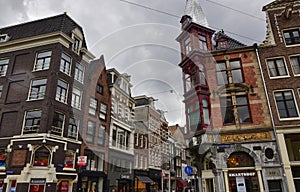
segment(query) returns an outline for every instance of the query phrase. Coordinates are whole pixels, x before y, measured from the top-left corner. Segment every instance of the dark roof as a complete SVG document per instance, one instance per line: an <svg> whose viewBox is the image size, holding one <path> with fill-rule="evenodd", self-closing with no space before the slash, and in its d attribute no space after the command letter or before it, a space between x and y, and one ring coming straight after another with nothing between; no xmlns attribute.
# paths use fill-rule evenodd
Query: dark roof
<svg viewBox="0 0 300 192"><path fill-rule="evenodd" d="M264 6L262 10L265 11L269 9L280 7L285 6L289 4L293 4L297 3L295 2L300 3L300 1L298 0L277 0L275 1L274 1Z"/></svg>
<svg viewBox="0 0 300 192"><path fill-rule="evenodd" d="M46 34L54 32L60 31L71 37L73 29L77 28L81 30L82 34L84 34L82 29L80 25L79 25L65 13L59 15L29 22L16 25L3 28L0 29L0 34L8 34L10 38L10 40L14 40L26 38L34 36ZM84 38L82 46L86 49L87 47L86 43Z"/></svg>
<svg viewBox="0 0 300 192"><path fill-rule="evenodd" d="M220 39L222 38L227 39L229 45L228 49L233 49L240 48L248 46L232 38L225 34L223 30L221 31L220 31L214 34L214 41L217 43L219 39ZM215 46L215 50L217 50L216 48Z"/></svg>

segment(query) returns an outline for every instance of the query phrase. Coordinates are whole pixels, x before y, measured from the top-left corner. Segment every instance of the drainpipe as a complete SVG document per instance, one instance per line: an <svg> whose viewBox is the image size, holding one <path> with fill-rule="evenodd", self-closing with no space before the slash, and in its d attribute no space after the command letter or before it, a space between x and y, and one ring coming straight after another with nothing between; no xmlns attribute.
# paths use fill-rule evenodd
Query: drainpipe
<svg viewBox="0 0 300 192"><path fill-rule="evenodd" d="M284 169L282 163L282 159L279 146L278 136L276 130L273 116L271 108L270 101L268 95L268 91L266 85L264 74L263 72L261 63L259 55L258 45L256 43L252 46L254 46L260 70L262 78L263 85L267 102L267 103L269 109L271 120L272 128L274 133L276 145L276 148L278 155L281 167L283 175L283 184L286 191L289 192L289 188L288 187L286 178Z"/></svg>

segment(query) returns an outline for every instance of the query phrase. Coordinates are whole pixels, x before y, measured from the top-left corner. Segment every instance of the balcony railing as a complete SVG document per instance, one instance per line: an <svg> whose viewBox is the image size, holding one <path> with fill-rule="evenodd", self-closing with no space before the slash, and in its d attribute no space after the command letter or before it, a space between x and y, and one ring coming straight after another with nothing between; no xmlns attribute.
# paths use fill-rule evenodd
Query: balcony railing
<svg viewBox="0 0 300 192"><path fill-rule="evenodd" d="M23 129L23 134L37 133L39 131L40 125L34 125L32 126L25 126Z"/></svg>
<svg viewBox="0 0 300 192"><path fill-rule="evenodd" d="M51 134L55 134L56 135L62 136L62 128L60 127L51 126Z"/></svg>

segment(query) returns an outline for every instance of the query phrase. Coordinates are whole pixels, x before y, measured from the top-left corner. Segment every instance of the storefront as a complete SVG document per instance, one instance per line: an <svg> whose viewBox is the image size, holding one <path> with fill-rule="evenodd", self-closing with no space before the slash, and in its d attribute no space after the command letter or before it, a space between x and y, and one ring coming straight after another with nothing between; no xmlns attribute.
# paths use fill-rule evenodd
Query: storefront
<svg viewBox="0 0 300 192"><path fill-rule="evenodd" d="M86 192L101 192L105 191L106 187L107 177L105 173L103 172L85 171L79 174L79 176L78 187L79 191Z"/></svg>
<svg viewBox="0 0 300 192"><path fill-rule="evenodd" d="M150 191L157 191L161 190L161 184L162 178L161 180L162 175L162 171L161 170L149 169L149 177L153 182L152 184L151 182Z"/></svg>
<svg viewBox="0 0 300 192"><path fill-rule="evenodd" d="M223 170L225 181L225 186L227 191L234 192L244 192L248 191L255 192L259 192L264 191L263 182L261 172L261 167L260 169L256 167L255 168L255 163L253 159L248 153L244 152L233 152L229 157L227 160L227 169Z"/></svg>
<svg viewBox="0 0 300 192"><path fill-rule="evenodd" d="M150 191L150 187L151 185L154 181L148 177L148 172L146 171L139 170L135 170L134 173L134 192L145 192Z"/></svg>

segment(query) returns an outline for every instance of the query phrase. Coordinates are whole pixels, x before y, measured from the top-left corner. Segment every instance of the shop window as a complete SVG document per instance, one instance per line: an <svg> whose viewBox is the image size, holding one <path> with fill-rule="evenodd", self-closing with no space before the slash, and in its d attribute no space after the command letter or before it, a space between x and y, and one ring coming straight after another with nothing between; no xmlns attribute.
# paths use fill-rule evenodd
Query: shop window
<svg viewBox="0 0 300 192"><path fill-rule="evenodd" d="M291 45L300 44L300 29L298 28L296 29L285 30L284 32L283 32L286 45Z"/></svg>
<svg viewBox="0 0 300 192"><path fill-rule="evenodd" d="M17 182L16 180L10 180L8 187L9 190L7 191L12 192L16 192Z"/></svg>
<svg viewBox="0 0 300 192"><path fill-rule="evenodd" d="M239 167L254 167L255 165L253 158L247 153L243 152L235 152L231 154L227 161L227 164L228 168Z"/></svg>
<svg viewBox="0 0 300 192"><path fill-rule="evenodd" d="M282 186L282 181L280 180L268 180L268 184L269 192L282 192L282 188L281 184Z"/></svg>
<svg viewBox="0 0 300 192"><path fill-rule="evenodd" d="M45 147L40 147L34 151L33 164L33 166L47 166L49 165L50 155L50 151Z"/></svg>
<svg viewBox="0 0 300 192"><path fill-rule="evenodd" d="M85 150L84 155L87 156L87 164L85 168L87 169L85 170L92 171L103 171L104 169L104 163L105 159L104 154L100 153L96 154L89 150Z"/></svg>
<svg viewBox="0 0 300 192"><path fill-rule="evenodd" d="M74 167L75 157L76 154L74 150L69 150L65 153L64 168L73 169L74 169L75 165Z"/></svg>
<svg viewBox="0 0 300 192"><path fill-rule="evenodd" d="M0 149L0 171L4 171L6 168L6 162L7 156L6 149Z"/></svg>
<svg viewBox="0 0 300 192"><path fill-rule="evenodd" d="M69 191L69 187L70 185L69 180L59 180L58 188L58 192L68 192Z"/></svg>
<svg viewBox="0 0 300 192"><path fill-rule="evenodd" d="M289 134L285 135L285 140L287 148L287 150L290 162L291 161L300 161L300 153L299 148L300 150L300 134Z"/></svg>

